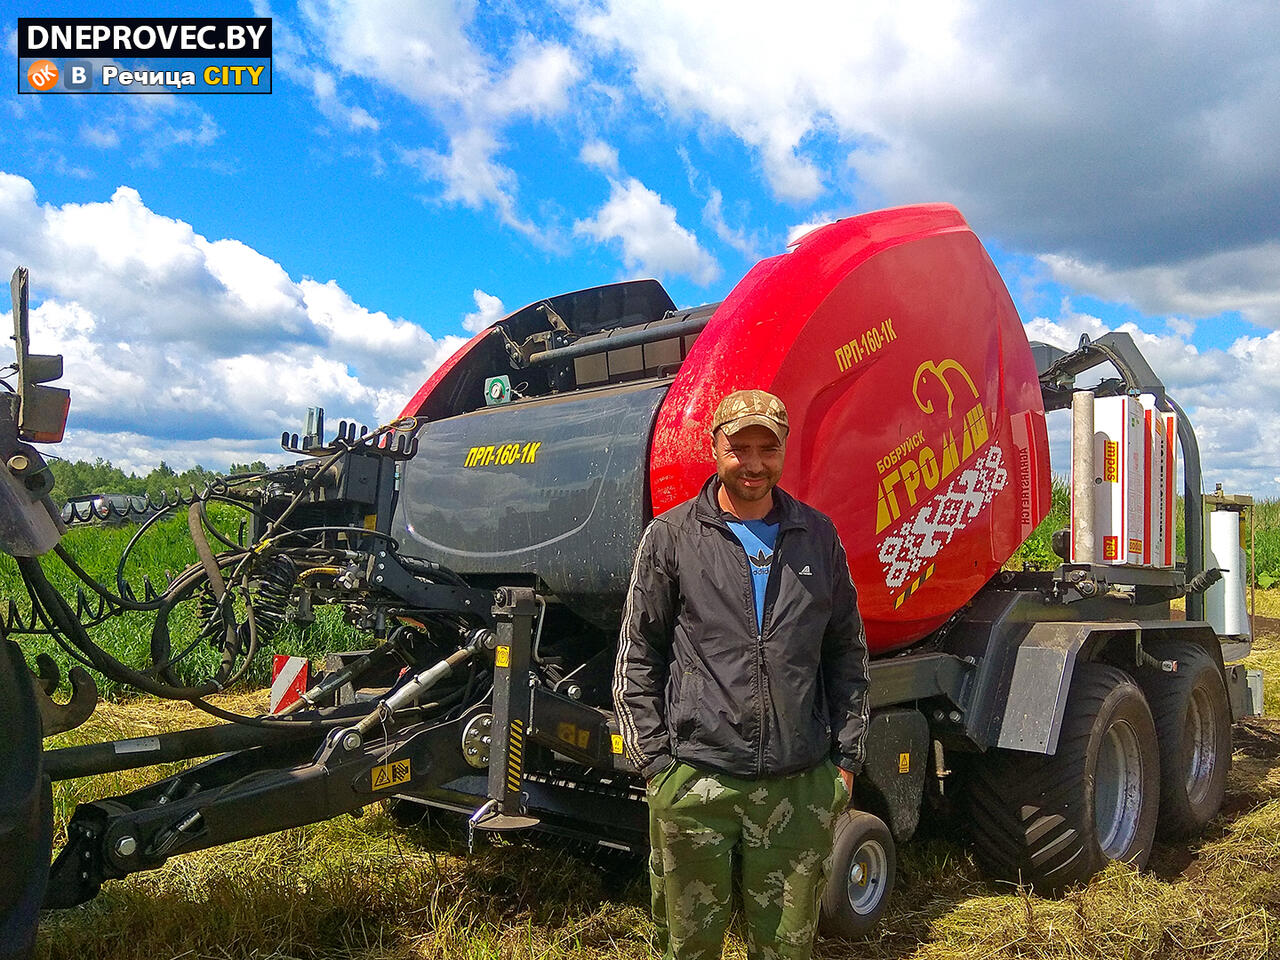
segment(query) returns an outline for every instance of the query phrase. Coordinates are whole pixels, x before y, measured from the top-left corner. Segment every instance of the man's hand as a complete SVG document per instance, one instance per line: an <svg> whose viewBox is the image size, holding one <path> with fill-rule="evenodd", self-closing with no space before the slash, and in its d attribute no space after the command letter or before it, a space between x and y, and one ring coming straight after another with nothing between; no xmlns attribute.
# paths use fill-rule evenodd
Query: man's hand
<svg viewBox="0 0 1280 960"><path fill-rule="evenodd" d="M853 795L854 773L839 767L839 771L850 797Z"/></svg>

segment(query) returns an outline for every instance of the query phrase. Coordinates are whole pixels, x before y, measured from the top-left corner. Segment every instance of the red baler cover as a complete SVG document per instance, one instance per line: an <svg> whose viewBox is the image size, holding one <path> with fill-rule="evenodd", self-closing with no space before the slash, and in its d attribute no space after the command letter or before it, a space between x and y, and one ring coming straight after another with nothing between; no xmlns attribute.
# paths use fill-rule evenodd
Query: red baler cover
<svg viewBox="0 0 1280 960"><path fill-rule="evenodd" d="M895 208L848 219L811 231L791 252L762 261L735 287L693 345L660 410L652 444L650 481L655 515L694 495L713 469L707 429L718 399L735 388L763 388L778 394L787 405L792 426L782 486L832 517L846 547L872 654L903 648L940 626L994 575L1046 514L1049 504L1048 444L1037 374L1024 330L997 270L959 212L947 204Z"/></svg>

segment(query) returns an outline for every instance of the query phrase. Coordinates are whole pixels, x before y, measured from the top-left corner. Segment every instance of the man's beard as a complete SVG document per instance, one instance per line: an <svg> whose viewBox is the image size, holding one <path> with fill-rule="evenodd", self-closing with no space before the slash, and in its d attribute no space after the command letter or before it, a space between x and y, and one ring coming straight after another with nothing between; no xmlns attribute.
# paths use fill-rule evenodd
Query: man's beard
<svg viewBox="0 0 1280 960"><path fill-rule="evenodd" d="M721 475L721 482L735 499L745 502L753 502L766 498L776 484L776 479L766 474L751 478L764 481L758 484L750 486L743 485L740 477L735 474Z"/></svg>

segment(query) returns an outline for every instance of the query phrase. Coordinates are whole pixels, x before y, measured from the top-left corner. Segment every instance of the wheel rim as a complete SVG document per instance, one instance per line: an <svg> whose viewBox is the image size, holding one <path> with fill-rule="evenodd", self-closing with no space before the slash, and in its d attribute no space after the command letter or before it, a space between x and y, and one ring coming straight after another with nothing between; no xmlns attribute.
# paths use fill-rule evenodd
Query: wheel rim
<svg viewBox="0 0 1280 960"><path fill-rule="evenodd" d="M1207 691L1197 688L1192 691L1184 726L1184 741L1189 751L1188 765L1185 786L1188 798L1192 804L1202 803L1211 787L1217 761L1217 745L1218 733L1215 716Z"/></svg>
<svg viewBox="0 0 1280 960"><path fill-rule="evenodd" d="M1117 859L1128 851L1137 832L1143 802L1142 757L1137 735L1127 721L1115 721L1107 730L1100 748L1095 776L1095 820L1100 848L1109 859Z"/></svg>
<svg viewBox="0 0 1280 960"><path fill-rule="evenodd" d="M850 905L855 914L866 915L874 913L884 896L888 869L888 858L885 848L879 841L867 839L856 849L850 863L847 892Z"/></svg>

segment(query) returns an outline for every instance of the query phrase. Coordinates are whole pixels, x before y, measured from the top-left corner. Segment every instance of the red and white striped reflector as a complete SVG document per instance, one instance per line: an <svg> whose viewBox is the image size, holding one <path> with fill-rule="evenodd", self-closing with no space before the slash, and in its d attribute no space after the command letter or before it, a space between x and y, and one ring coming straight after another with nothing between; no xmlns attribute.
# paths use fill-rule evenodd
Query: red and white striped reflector
<svg viewBox="0 0 1280 960"><path fill-rule="evenodd" d="M270 696L270 713L275 714L301 698L301 694L308 688L309 678L309 662L307 658L276 654L273 658L273 679Z"/></svg>

